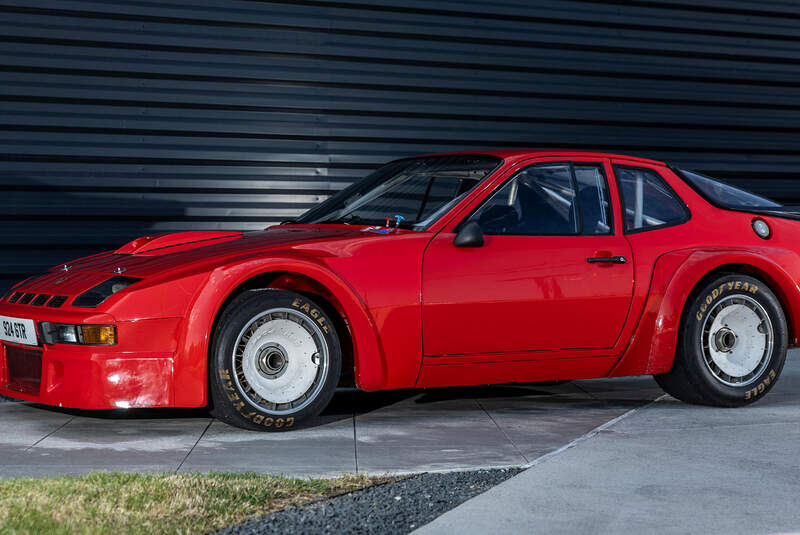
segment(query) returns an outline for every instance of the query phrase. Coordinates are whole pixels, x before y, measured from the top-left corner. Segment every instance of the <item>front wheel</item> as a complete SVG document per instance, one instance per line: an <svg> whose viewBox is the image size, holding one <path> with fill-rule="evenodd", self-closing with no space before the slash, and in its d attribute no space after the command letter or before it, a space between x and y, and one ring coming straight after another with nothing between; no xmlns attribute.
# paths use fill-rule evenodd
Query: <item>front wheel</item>
<svg viewBox="0 0 800 535"><path fill-rule="evenodd" d="M277 431L292 428L321 412L332 398L341 372L341 348L332 321L322 308L302 295L282 290L253 290L238 296L225 310L216 329L210 361L210 384L213 403L212 414L226 423L247 429Z"/></svg>
<svg viewBox="0 0 800 535"><path fill-rule="evenodd" d="M656 381L670 395L687 402L706 405L730 407L747 405L759 399L773 387L783 368L788 345L787 326L785 316L780 302L771 290L761 281L745 275L726 274L711 282L688 304L682 319L675 362L670 373L655 376Z"/></svg>

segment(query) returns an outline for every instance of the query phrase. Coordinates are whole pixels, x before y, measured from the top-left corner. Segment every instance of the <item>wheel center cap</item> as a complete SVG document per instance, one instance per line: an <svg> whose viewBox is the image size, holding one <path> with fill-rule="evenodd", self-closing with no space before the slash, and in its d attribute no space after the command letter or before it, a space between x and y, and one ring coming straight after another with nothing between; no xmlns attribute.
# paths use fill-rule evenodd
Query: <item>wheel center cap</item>
<svg viewBox="0 0 800 535"><path fill-rule="evenodd" d="M268 379L275 379L279 377L286 371L288 360L285 352L282 347L275 345L268 345L259 349L256 360L259 372Z"/></svg>
<svg viewBox="0 0 800 535"><path fill-rule="evenodd" d="M727 327L722 327L714 334L714 343L718 351L723 352L731 352L736 344L738 338L734 332Z"/></svg>

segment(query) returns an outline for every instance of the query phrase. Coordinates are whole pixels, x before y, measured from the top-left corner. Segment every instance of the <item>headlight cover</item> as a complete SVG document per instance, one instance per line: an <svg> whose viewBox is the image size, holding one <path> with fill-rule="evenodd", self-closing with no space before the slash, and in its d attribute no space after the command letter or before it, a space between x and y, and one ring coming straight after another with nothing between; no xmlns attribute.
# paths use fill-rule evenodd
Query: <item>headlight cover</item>
<svg viewBox="0 0 800 535"><path fill-rule="evenodd" d="M117 341L116 327L113 325L96 325L70 324L47 322L40 322L40 333L45 344L51 345L56 344L106 345L115 345Z"/></svg>
<svg viewBox="0 0 800 535"><path fill-rule="evenodd" d="M96 307L102 303L112 295L142 279L140 278L121 276L115 276L99 284L80 295L73 301L72 306L92 308Z"/></svg>

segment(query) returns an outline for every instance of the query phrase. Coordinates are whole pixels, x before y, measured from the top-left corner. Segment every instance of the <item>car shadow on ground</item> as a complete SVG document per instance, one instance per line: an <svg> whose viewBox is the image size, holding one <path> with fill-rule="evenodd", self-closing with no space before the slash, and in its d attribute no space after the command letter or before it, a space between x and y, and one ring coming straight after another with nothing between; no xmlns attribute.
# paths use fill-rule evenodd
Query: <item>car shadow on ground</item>
<svg viewBox="0 0 800 535"><path fill-rule="evenodd" d="M616 398L612 381L607 388L594 393L585 391L567 380L540 383L447 387L428 389L409 389L368 392L352 388L339 388L328 406L319 416L304 424L305 428L319 427L371 413L402 402L429 406L437 403L448 404L448 410L453 410L452 402L472 400L491 400L496 401L525 398L532 400L539 409L570 407L578 403L596 405L614 405L622 408L638 406L656 397L650 389L635 390L632 395ZM206 408L170 408L96 409L92 410L64 408L33 404L38 409L84 418L106 420L171 420L201 419L213 417ZM472 404L465 404L463 410L475 410ZM515 408L531 410L531 403ZM593 395L599 393L605 394L600 397Z"/></svg>
<svg viewBox="0 0 800 535"><path fill-rule="evenodd" d="M338 390L327 408L318 416L306 424L305 428L316 427L351 418L356 414L368 413L410 398L421 392L413 390L397 390L373 392L366 392L351 388ZM120 409L78 409L43 405L32 403L31 406L41 410L84 418L104 420L169 420L200 419L213 417L207 408L142 408ZM5 398L10 402L18 401L10 398Z"/></svg>
<svg viewBox="0 0 800 535"><path fill-rule="evenodd" d="M461 399L480 399L513 398L533 396L549 396L562 394L565 392L547 388L569 384L566 381L520 384L463 386L459 387L443 387L416 391L422 395L415 403L426 404Z"/></svg>

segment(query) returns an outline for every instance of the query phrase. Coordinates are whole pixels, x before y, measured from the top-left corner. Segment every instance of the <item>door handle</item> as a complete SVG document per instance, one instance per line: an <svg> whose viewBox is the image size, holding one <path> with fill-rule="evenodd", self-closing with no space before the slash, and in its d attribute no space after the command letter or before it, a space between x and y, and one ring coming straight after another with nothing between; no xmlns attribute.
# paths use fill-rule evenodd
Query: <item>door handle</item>
<svg viewBox="0 0 800 535"><path fill-rule="evenodd" d="M590 257L586 259L588 263L601 263L624 264L627 262L626 258L623 256L604 256L602 257Z"/></svg>

